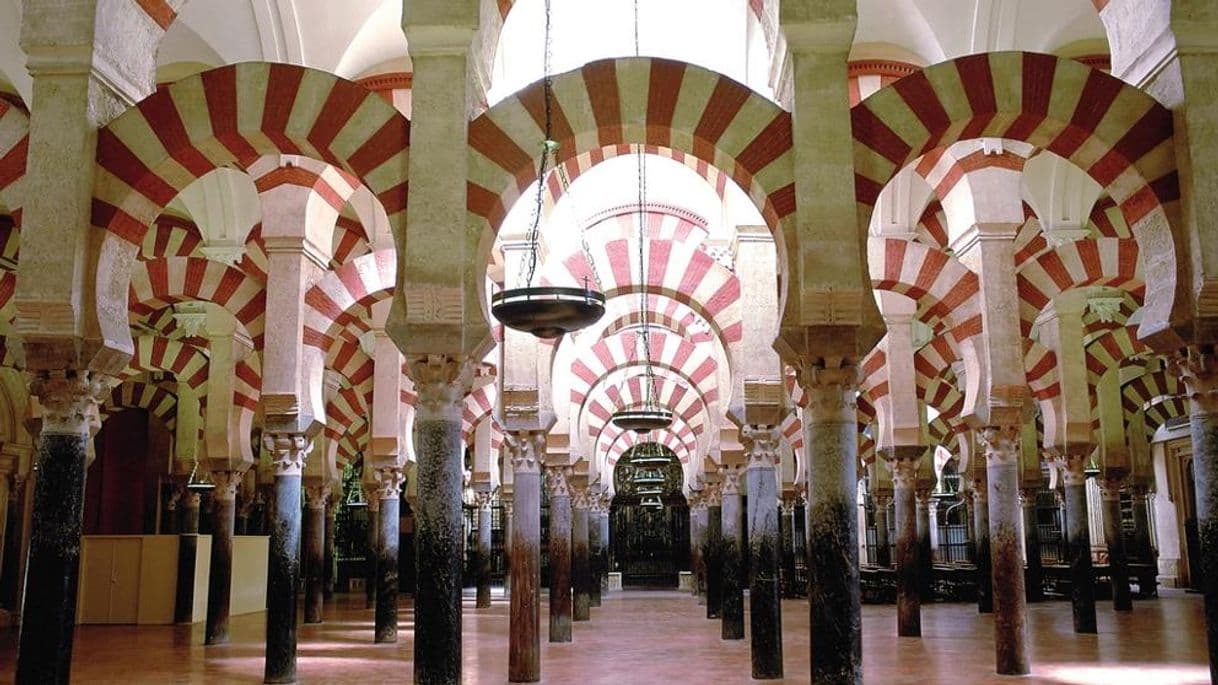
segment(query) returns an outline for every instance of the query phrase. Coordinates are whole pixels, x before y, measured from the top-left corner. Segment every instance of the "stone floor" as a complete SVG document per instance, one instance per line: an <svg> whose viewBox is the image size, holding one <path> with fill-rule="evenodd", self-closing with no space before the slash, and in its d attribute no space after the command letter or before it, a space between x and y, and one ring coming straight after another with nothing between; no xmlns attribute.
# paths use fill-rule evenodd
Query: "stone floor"
<svg viewBox="0 0 1218 685"><path fill-rule="evenodd" d="M932 685L938 683L1049 683L1079 685L1181 685L1207 682L1201 597L1195 595L1172 594L1156 600L1137 602L1134 612L1117 616L1105 605L1099 611L1099 635L1079 636L1072 634L1069 605L1063 601L1031 606L1034 672L1029 679L1002 678L992 675L991 622L969 605L947 604L930 606L923 612L923 638L896 638L893 606L864 607L865 676L868 683ZM608 595L589 623L576 623L574 643L555 645L546 644L543 612L543 683L633 685L696 683L721 684L750 682L748 641L721 642L718 621L708 621L692 597L674 592L632 591ZM258 614L234 618L232 645L203 648L201 627L83 627L77 632L72 681L84 683L256 683L261 681L263 616ZM341 598L326 609L326 624L300 628L299 676L306 683L356 683L409 682L413 624L408 605L403 606L400 639L396 645L372 645L372 611L363 609L363 598ZM491 609L474 610L470 596L465 604L464 683L502 683L506 682L508 603L497 593ZM784 602L786 683L808 683L808 615L805 601ZM0 682L12 682L16 634L0 632Z"/></svg>

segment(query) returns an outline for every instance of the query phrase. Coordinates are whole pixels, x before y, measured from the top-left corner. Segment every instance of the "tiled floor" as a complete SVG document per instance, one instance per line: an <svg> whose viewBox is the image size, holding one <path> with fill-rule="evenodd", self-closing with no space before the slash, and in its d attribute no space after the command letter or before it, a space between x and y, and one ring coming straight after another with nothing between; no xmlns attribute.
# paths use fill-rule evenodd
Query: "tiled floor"
<svg viewBox="0 0 1218 685"><path fill-rule="evenodd" d="M1116 616L1106 604L1099 608L1099 635L1079 636L1072 634L1069 605L1063 601L1031 606L1034 673L1030 679L1002 678L992 675L991 621L970 605L944 604L925 608L923 638L896 638L893 606L864 607L865 680L869 683L930 685L936 683L1053 683L1065 685L1176 685L1207 682L1201 597L1175 594L1137 604L1134 612ZM721 642L718 621L708 621L693 597L673 592L631 592L608 595L589 623L576 623L574 643L546 644L543 613L543 683L581 685L720 684L752 682L749 677L749 642ZM223 647L202 647L202 627L83 627L77 632L72 681L83 683L256 683L261 681L263 617L259 614L234 619L234 643ZM395 645L372 645L372 611L363 609L363 596L327 606L326 624L300 629L299 676L305 683L371 683L411 682L412 625L409 606L403 605L400 641ZM498 593L493 608L480 610L465 602L464 683L506 683L508 606ZM784 603L786 683L808 683L808 604L801 600ZM12 682L15 634L0 634L0 682Z"/></svg>

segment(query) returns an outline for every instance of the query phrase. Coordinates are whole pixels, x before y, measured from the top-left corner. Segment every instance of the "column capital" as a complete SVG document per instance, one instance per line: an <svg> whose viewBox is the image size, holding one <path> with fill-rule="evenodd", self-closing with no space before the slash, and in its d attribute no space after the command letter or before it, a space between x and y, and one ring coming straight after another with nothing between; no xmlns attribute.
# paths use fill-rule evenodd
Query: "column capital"
<svg viewBox="0 0 1218 685"><path fill-rule="evenodd" d="M860 380L859 368L848 360L837 366L827 366L823 363L805 363L797 368L797 377L808 398L809 421L856 421L857 393Z"/></svg>
<svg viewBox="0 0 1218 685"><path fill-rule="evenodd" d="M1040 491L1040 487L1026 487L1019 490L1019 495L1022 507L1035 506Z"/></svg>
<svg viewBox="0 0 1218 685"><path fill-rule="evenodd" d="M1211 349L1203 349L1196 346L1191 346L1169 359L1169 370L1179 376L1185 385L1189 401L1190 415L1218 414L1218 355Z"/></svg>
<svg viewBox="0 0 1218 685"><path fill-rule="evenodd" d="M703 498L707 507L714 507L721 506L722 493L720 484L716 483L707 483L703 490Z"/></svg>
<svg viewBox="0 0 1218 685"><path fill-rule="evenodd" d="M892 471L892 480L894 489L898 490L903 489L914 489L916 488L919 463L917 459L896 459L890 462L890 467Z"/></svg>
<svg viewBox="0 0 1218 685"><path fill-rule="evenodd" d="M216 470L211 473L212 480L215 485L212 495L216 501L225 502L234 502L245 474L245 470Z"/></svg>
<svg viewBox="0 0 1218 685"><path fill-rule="evenodd" d="M570 489L573 509L582 509L586 510L590 508L590 489L586 486L572 486Z"/></svg>
<svg viewBox="0 0 1218 685"><path fill-rule="evenodd" d="M395 466L388 466L375 469L376 486L374 500L394 500L400 497L401 488L405 481L405 476L402 468Z"/></svg>
<svg viewBox="0 0 1218 685"><path fill-rule="evenodd" d="M201 495L199 492L191 490L184 490L182 501L186 509L199 509L201 502Z"/></svg>
<svg viewBox="0 0 1218 685"><path fill-rule="evenodd" d="M488 491L477 491L474 496L475 500L475 504L479 511L490 511L493 499L493 493Z"/></svg>
<svg viewBox="0 0 1218 685"><path fill-rule="evenodd" d="M798 495L794 493L783 496L780 500L780 506L781 510L784 515L793 515L798 504Z"/></svg>
<svg viewBox="0 0 1218 685"><path fill-rule="evenodd" d="M474 364L471 360L445 355L427 355L411 359L408 369L418 396L417 410L420 416L434 416L460 420L463 409L462 404L466 395L471 391L474 374Z"/></svg>
<svg viewBox="0 0 1218 685"><path fill-rule="evenodd" d="M1121 492L1124 488L1127 482L1125 478L1111 477L1106 477L1099 480L1101 496L1104 501L1119 501Z"/></svg>
<svg viewBox="0 0 1218 685"><path fill-rule="evenodd" d="M510 499L501 499L501 505L505 516L510 519L513 515L514 505L513 500L509 498Z"/></svg>
<svg viewBox="0 0 1218 685"><path fill-rule="evenodd" d="M117 379L90 372L70 369L66 370L38 371L29 373L31 394L37 396L42 410L41 421L41 432L45 434L84 434L89 432L91 419L97 414L97 407Z"/></svg>
<svg viewBox="0 0 1218 685"><path fill-rule="evenodd" d="M745 425L740 430L740 439L747 453L747 469L773 468L779 463L779 448L782 438L781 430L776 426Z"/></svg>
<svg viewBox="0 0 1218 685"><path fill-rule="evenodd" d="M504 444L508 449L510 461L514 471L520 473L539 473L544 461L546 434L540 431L519 432L509 432L505 434Z"/></svg>
<svg viewBox="0 0 1218 685"><path fill-rule="evenodd" d="M719 472L723 479L720 484L720 495L739 495L740 478L743 473L742 467L738 465L720 465Z"/></svg>
<svg viewBox="0 0 1218 685"><path fill-rule="evenodd" d="M1003 425L987 426L980 429L976 432L978 439L984 447L987 464L998 464L1018 461L1019 454L1019 443L1021 428L1018 424L1005 424Z"/></svg>
<svg viewBox="0 0 1218 685"><path fill-rule="evenodd" d="M1057 467L1062 476L1062 480L1065 486L1078 485L1085 485L1086 477L1085 469L1088 459L1089 450L1078 447L1064 449L1058 448L1049 448L1044 451L1046 460Z"/></svg>
<svg viewBox="0 0 1218 685"><path fill-rule="evenodd" d="M310 510L319 510L324 509L331 493L331 489L329 485L324 484L322 485L311 485L304 488L306 505L306 508Z"/></svg>
<svg viewBox="0 0 1218 685"><path fill-rule="evenodd" d="M571 490L569 480L572 473L571 467L563 465L545 467L546 482L545 484L550 498L561 497L571 497Z"/></svg>
<svg viewBox="0 0 1218 685"><path fill-rule="evenodd" d="M273 471L275 476L298 476L302 475L306 457L311 450L312 442L308 436L302 433L281 433L269 432L263 434L264 447L271 452Z"/></svg>

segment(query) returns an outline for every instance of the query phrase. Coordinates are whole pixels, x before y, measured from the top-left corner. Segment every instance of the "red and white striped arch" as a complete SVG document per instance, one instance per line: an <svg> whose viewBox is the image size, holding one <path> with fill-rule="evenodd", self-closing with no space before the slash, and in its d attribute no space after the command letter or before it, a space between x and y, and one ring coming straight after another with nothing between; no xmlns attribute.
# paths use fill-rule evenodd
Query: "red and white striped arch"
<svg viewBox="0 0 1218 685"><path fill-rule="evenodd" d="M677 206L648 202L644 214L645 218L644 233L647 240L658 240L685 243L703 247L708 231L706 219L694 213ZM593 242L599 243L613 240L637 238L639 222L639 203L634 203L607 208L589 217L583 230Z"/></svg>
<svg viewBox="0 0 1218 685"><path fill-rule="evenodd" d="M146 261L169 257L203 257L199 249L205 243L200 230L194 222L174 216L162 214L145 235L138 254L139 259ZM265 273L260 280L265 281Z"/></svg>
<svg viewBox="0 0 1218 685"><path fill-rule="evenodd" d="M591 246L589 255L597 266L602 291L607 298L637 294L643 285L649 293L666 296L689 307L707 321L726 345L741 341L742 332L739 279L705 252L689 245L659 240L648 240L644 247L645 274L638 273L638 240L619 239ZM583 251L570 255L561 261L562 267L547 272L548 281L557 284L582 285L585 279L594 276Z"/></svg>
<svg viewBox="0 0 1218 685"><path fill-rule="evenodd" d="M20 225L21 209L24 203L22 195L29 141L29 117L25 112L9 102L0 99L0 203L13 218L16 225Z"/></svg>
<svg viewBox="0 0 1218 685"><path fill-rule="evenodd" d="M195 300L210 302L222 307L230 313L244 326L256 349L262 349L265 326L266 293L263 284L253 280L241 271L207 259L188 257L171 257L162 259L137 263L130 274L128 311L135 316L147 316L154 311L178 302Z"/></svg>
<svg viewBox="0 0 1218 685"><path fill-rule="evenodd" d="M703 68L663 59L625 58L594 62L553 78L553 137L559 144L558 163L594 150L638 143L670 148L702 160L726 173L749 194L772 229L795 210L790 115L746 86ZM545 105L542 84L536 83L495 105L472 122L469 129L470 167L468 205L476 225L496 233L508 210L536 178Z"/></svg>
<svg viewBox="0 0 1218 685"><path fill-rule="evenodd" d="M159 371L172 373L179 383L184 383L197 393L206 393L209 369L209 359L206 353L193 345L159 336L141 335L134 339L134 352L127 370L120 378L126 378L140 374Z"/></svg>
<svg viewBox="0 0 1218 685"><path fill-rule="evenodd" d="M654 442L660 444L673 452L682 464L692 464L698 453L695 446L671 430L665 430L641 435L630 431L620 431L605 439L603 446L598 442L598 450L603 448L603 452L606 456L605 464L610 468L617 463L625 452L637 445Z"/></svg>
<svg viewBox="0 0 1218 685"><path fill-rule="evenodd" d="M463 425L462 429L463 443L470 446L473 442L475 432L479 424L491 414L497 402L497 385L492 382L480 386L467 395L463 403Z"/></svg>
<svg viewBox="0 0 1218 685"><path fill-rule="evenodd" d="M358 257L334 271L329 272L306 293L304 316L304 343L322 349L328 349L334 343L338 330L360 320L358 308L389 298L396 283L396 256L392 250L383 250Z"/></svg>
<svg viewBox="0 0 1218 685"><path fill-rule="evenodd" d="M327 73L287 64L243 63L203 72L160 89L99 131L92 223L106 232L98 258L97 311L105 344L117 351L129 350L129 333L124 322L111 322L108 316L126 297L129 263L150 226L179 192L218 166L233 164L245 169L265 154L290 154L319 159L359 179L381 202L395 235L404 231L407 188L409 122L392 106L363 87Z"/></svg>
<svg viewBox="0 0 1218 685"><path fill-rule="evenodd" d="M128 381L115 388L105 402L99 407L103 420L124 410L133 409L145 410L152 416L160 420L171 433L175 430L177 414L177 395L156 385L147 383Z"/></svg>
<svg viewBox="0 0 1218 685"><path fill-rule="evenodd" d="M658 374L655 380L655 396L658 403L673 412L677 435L694 441L704 433L710 420L709 408L698 392L679 380L668 375ZM614 413L620 410L643 408L646 396L642 375L629 377L624 383L607 385L588 402L584 409L583 416L587 426L587 435L597 437L607 432L612 435L618 430L610 421Z"/></svg>
<svg viewBox="0 0 1218 685"><path fill-rule="evenodd" d="M608 376L621 369L641 367L639 332L629 330L597 342L586 352L579 355L571 365L570 402L580 407L588 400L594 389ZM718 365L711 345L697 344L675 334L661 330L654 330L649 333L653 365L681 375L691 386L699 391L707 403L714 403L719 397L716 379Z"/></svg>
<svg viewBox="0 0 1218 685"><path fill-rule="evenodd" d="M1024 363L1026 378L1033 398L1041 402L1051 399L1060 395L1061 390L1056 356L1052 350L1037 342L1029 339L1022 340L1024 352Z"/></svg>
<svg viewBox="0 0 1218 685"><path fill-rule="evenodd" d="M918 305L917 317L941 331L943 327L955 334L958 340L980 331L981 316L978 279L975 273L947 253L917 242L891 238L873 238L867 241L868 265L873 288L897 293L913 299Z"/></svg>
<svg viewBox="0 0 1218 685"><path fill-rule="evenodd" d="M721 199L725 197L729 178L720 170L705 160L677 149L653 145L642 145L643 153L671 160L684 165L702 177ZM635 154L640 149L638 144L622 144L596 148L571 157L559 165L566 175L569 184L574 184L576 179L604 161L615 157ZM564 195L562 180L557 172L547 177L545 201L548 207L555 205Z"/></svg>
<svg viewBox="0 0 1218 685"><path fill-rule="evenodd" d="M1016 276L1020 299L1021 326L1024 335L1029 335L1034 321L1044 307L1056 296L1069 290L1089 286L1106 286L1125 290L1140 301L1145 289L1139 264L1137 242L1131 239L1099 238L1065 243L1019 266Z"/></svg>
<svg viewBox="0 0 1218 685"><path fill-rule="evenodd" d="M1188 254L1188 247L1170 231L1166 207L1180 199L1174 155L1172 114L1145 93L1113 77L1072 60L1032 53L1001 52L966 56L923 69L876 93L851 111L855 143L856 192L861 226L867 226L879 193L899 170L933 149L967 139L991 137L1023 141L1055 153L1087 171L1113 198L1140 240L1147 271L1147 312L1141 330L1148 334L1163 333L1169 337L1168 322L1175 303L1176 261Z"/></svg>
<svg viewBox="0 0 1218 685"><path fill-rule="evenodd" d="M1149 351L1147 347L1136 338L1136 327L1126 325L1103 331L1086 345L1086 361L1089 383L1094 387L1105 373L1112 369L1118 369L1133 358Z"/></svg>
<svg viewBox="0 0 1218 685"><path fill-rule="evenodd" d="M370 414L371 396L371 382L359 386L350 386L339 389L326 406L326 424L324 430L326 436L339 444L339 451L349 462L354 460L358 453L367 449L368 426L367 418Z"/></svg>
<svg viewBox="0 0 1218 685"><path fill-rule="evenodd" d="M686 305L669 298L648 294L643 316L635 308L620 315L608 322L601 333L601 338L609 338L625 330L640 326L644 319L652 326L668 330L696 344L712 341L712 335L707 331L694 331L693 327L700 317Z"/></svg>

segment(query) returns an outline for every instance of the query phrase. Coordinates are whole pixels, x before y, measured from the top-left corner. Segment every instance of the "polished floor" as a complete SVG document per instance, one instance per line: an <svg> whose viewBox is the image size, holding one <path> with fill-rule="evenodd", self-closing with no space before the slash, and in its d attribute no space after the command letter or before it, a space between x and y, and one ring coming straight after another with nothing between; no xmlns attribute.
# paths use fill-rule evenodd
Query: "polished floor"
<svg viewBox="0 0 1218 685"><path fill-rule="evenodd" d="M1134 612L1116 615L1105 605L1099 609L1099 635L1073 635L1069 607L1065 602L1031 605L1034 670L1032 677L1015 679L992 675L991 622L968 604L939 604L924 609L923 638L896 638L893 606L864 607L865 682L928 685L936 683L1030 683L1086 685L1182 685L1207 682L1201 597L1170 593L1160 599L1137 602ZM543 683L581 685L724 684L749 683L749 641L720 641L718 621L708 621L693 597L675 592L630 591L608 595L589 623L576 623L574 643L546 644L543 615ZM256 683L261 681L263 616L258 614L234 618L232 645L203 648L201 627L83 627L77 631L72 681L83 683ZM300 627L299 674L301 683L371 683L411 682L412 625L408 604L404 603L399 644L372 645L372 611L363 609L363 597L342 597L326 609L326 624ZM506 683L508 602L498 593L491 609L475 610L471 600L465 603L464 683ZM808 683L808 615L805 601L784 602L785 668L788 677L781 683ZM0 682L12 682L16 636L10 631L0 635Z"/></svg>

